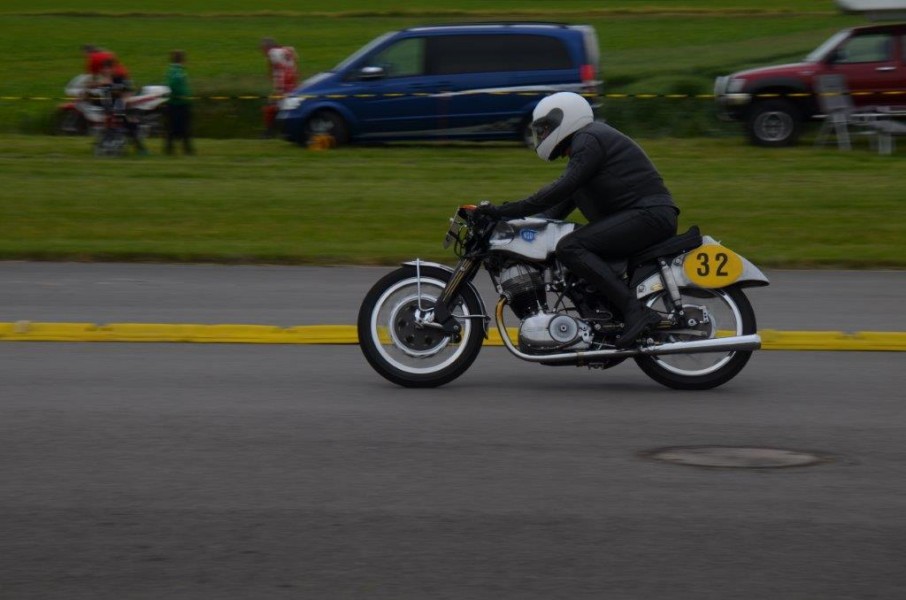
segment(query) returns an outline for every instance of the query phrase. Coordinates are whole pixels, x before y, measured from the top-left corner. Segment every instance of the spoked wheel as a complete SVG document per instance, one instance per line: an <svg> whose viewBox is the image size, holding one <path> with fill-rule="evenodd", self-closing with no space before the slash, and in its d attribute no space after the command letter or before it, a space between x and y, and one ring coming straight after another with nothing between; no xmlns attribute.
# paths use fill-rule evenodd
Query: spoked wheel
<svg viewBox="0 0 906 600"><path fill-rule="evenodd" d="M376 283L365 297L358 316L358 334L360 346L367 360L376 371L390 381L406 387L436 387L452 381L466 371L478 355L482 345L484 326L482 319L464 317L482 314L482 303L470 286L464 288L451 310L462 328L456 337L449 336L439 329L424 326L417 321L419 317L432 309L449 279L450 272L434 267L421 267L419 280L414 267L406 266L389 274Z"/></svg>
<svg viewBox="0 0 906 600"><path fill-rule="evenodd" d="M754 312L747 298L738 287L718 289L680 288L685 315L687 322L674 330L654 333L652 337L659 343L688 341L754 334L757 328ZM670 388L692 390L709 389L721 385L736 376L751 357L752 351L732 351L656 356L639 356L635 359L640 368L652 379ZM659 311L668 312L665 302L670 302L663 293L652 298L647 305Z"/></svg>

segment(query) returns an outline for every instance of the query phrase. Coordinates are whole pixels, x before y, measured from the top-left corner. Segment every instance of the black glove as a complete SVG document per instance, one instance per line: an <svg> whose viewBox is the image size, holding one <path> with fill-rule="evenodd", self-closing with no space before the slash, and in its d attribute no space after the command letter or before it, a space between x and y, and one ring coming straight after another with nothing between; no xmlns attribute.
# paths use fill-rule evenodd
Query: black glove
<svg viewBox="0 0 906 600"><path fill-rule="evenodd" d="M487 201L483 201L476 207L476 213L483 216L488 217L492 219L498 220L502 218L499 207L496 206Z"/></svg>

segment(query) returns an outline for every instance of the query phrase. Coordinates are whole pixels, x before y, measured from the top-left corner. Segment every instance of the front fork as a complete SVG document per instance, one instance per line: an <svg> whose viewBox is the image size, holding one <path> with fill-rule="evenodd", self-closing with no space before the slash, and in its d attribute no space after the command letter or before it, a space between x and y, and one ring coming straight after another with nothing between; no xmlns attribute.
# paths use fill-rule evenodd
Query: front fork
<svg viewBox="0 0 906 600"><path fill-rule="evenodd" d="M463 285L471 281L481 266L481 261L467 257L461 259L454 269L450 279L443 290L434 307L434 323L442 329L445 334L452 335L460 334L461 326L451 313L451 303L459 294ZM420 281L420 276L417 270L417 277ZM481 318L486 318L483 314Z"/></svg>
<svg viewBox="0 0 906 600"><path fill-rule="evenodd" d="M422 303L421 283L422 279L422 268L426 265L420 259L405 264L415 267L415 276L416 294L418 301L415 317L416 326L421 328L428 327L441 330L445 334L455 339L463 328L452 314L454 300L461 294L464 286L471 287L471 282L475 275L481 267L481 261L473 258L463 258L454 269L431 263L432 266L439 267L450 272L450 277L440 294L440 296L431 306L427 306ZM461 318L480 319L485 321L484 331L487 336L487 322L491 319L487 314L466 315ZM478 292L473 290L476 296Z"/></svg>

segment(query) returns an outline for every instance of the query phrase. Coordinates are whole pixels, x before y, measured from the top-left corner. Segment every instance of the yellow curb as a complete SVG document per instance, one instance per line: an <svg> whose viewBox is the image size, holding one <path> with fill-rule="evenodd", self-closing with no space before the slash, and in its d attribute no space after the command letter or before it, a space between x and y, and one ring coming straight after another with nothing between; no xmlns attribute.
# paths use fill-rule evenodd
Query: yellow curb
<svg viewBox="0 0 906 600"><path fill-rule="evenodd" d="M16 321L0 323L0 342L30 341L35 342L156 342L193 343L311 344L358 344L356 327L351 325L308 325L289 327L266 325L219 324L114 323L107 324ZM906 351L906 332L783 331L766 329L760 331L764 350L814 351ZM485 344L492 346L503 345L495 327L490 332ZM511 339L516 339L516 330L510 329Z"/></svg>

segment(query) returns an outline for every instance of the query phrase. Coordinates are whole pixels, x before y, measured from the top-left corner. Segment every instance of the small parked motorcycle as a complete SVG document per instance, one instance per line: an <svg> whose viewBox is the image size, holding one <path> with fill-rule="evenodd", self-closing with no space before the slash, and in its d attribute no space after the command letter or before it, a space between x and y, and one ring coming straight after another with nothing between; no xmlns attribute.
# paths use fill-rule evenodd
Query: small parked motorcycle
<svg viewBox="0 0 906 600"><path fill-rule="evenodd" d="M582 366L607 370L630 357L653 380L674 389L709 389L735 378L761 344L752 307L744 292L745 287L769 285L768 279L754 264L693 227L626 260L608 261L642 302L662 315L661 322L628 349L617 349L614 343L624 328L619 312L592 285L566 270L554 254L558 241L579 226L570 222L538 218L498 221L482 215L473 204L458 207L445 238L445 248L452 245L459 260L454 268L415 259L377 281L363 300L357 322L359 344L369 364L387 380L406 387L436 387L454 380L470 367L488 336L493 316L502 345L520 360L551 366ZM493 315L488 310L472 282L483 265L500 294Z"/></svg>
<svg viewBox="0 0 906 600"><path fill-rule="evenodd" d="M108 125L103 102L103 91L88 87L92 76L83 74L72 79L65 87L67 101L58 105L56 120L56 133L63 135L79 135L96 134ZM171 92L169 86L157 85L143 86L139 92L128 98L126 107L128 111L138 119L141 135L145 137L157 135L162 131L162 112L164 103L168 100Z"/></svg>

